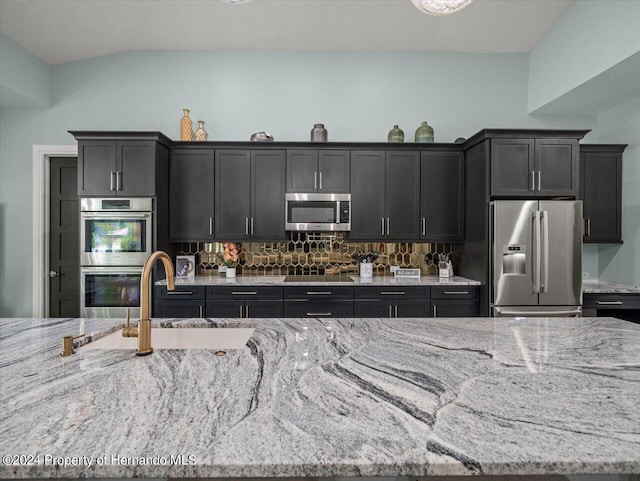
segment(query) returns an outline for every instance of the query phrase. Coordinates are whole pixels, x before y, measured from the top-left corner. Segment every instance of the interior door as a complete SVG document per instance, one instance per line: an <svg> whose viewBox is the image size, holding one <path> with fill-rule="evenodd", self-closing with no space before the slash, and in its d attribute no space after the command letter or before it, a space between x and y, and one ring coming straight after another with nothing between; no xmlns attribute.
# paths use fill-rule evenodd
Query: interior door
<svg viewBox="0 0 640 481"><path fill-rule="evenodd" d="M53 157L50 163L50 221L49 230L50 234L49 257L49 317L79 317L79 205L77 193L77 158Z"/></svg>

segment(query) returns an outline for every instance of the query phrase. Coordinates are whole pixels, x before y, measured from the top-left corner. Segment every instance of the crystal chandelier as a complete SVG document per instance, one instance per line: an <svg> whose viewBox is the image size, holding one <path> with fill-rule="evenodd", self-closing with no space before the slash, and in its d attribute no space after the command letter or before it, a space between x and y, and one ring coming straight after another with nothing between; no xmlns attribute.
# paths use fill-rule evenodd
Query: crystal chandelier
<svg viewBox="0 0 640 481"><path fill-rule="evenodd" d="M469 5L474 0L412 0L412 3L421 11L430 15L441 16L449 15L458 11Z"/></svg>

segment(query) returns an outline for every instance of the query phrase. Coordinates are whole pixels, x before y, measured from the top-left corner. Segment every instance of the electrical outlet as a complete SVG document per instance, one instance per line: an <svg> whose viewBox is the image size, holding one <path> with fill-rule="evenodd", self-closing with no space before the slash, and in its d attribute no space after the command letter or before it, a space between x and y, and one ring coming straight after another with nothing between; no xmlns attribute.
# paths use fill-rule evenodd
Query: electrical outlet
<svg viewBox="0 0 640 481"><path fill-rule="evenodd" d="M583 272L582 274L582 278L584 279L588 279L589 277L589 272Z"/></svg>

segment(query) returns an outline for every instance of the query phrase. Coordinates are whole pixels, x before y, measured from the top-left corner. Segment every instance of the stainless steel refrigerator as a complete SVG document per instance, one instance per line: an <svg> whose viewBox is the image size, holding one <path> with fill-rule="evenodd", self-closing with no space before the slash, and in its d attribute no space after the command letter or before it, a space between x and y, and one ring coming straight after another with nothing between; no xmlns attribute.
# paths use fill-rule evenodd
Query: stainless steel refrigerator
<svg viewBox="0 0 640 481"><path fill-rule="evenodd" d="M582 201L539 200L523 201L506 200L490 202L491 252L490 294L492 315L498 317L580 317L582 308Z"/></svg>

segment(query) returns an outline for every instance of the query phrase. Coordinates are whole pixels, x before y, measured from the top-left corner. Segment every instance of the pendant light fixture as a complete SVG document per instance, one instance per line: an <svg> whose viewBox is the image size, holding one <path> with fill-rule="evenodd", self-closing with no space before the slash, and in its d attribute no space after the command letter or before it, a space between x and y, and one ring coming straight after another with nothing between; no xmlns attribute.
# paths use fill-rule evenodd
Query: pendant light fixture
<svg viewBox="0 0 640 481"><path fill-rule="evenodd" d="M411 0L414 5L420 10L425 13L436 16L442 16L449 15L458 11L459 11L469 5L474 0Z"/></svg>

